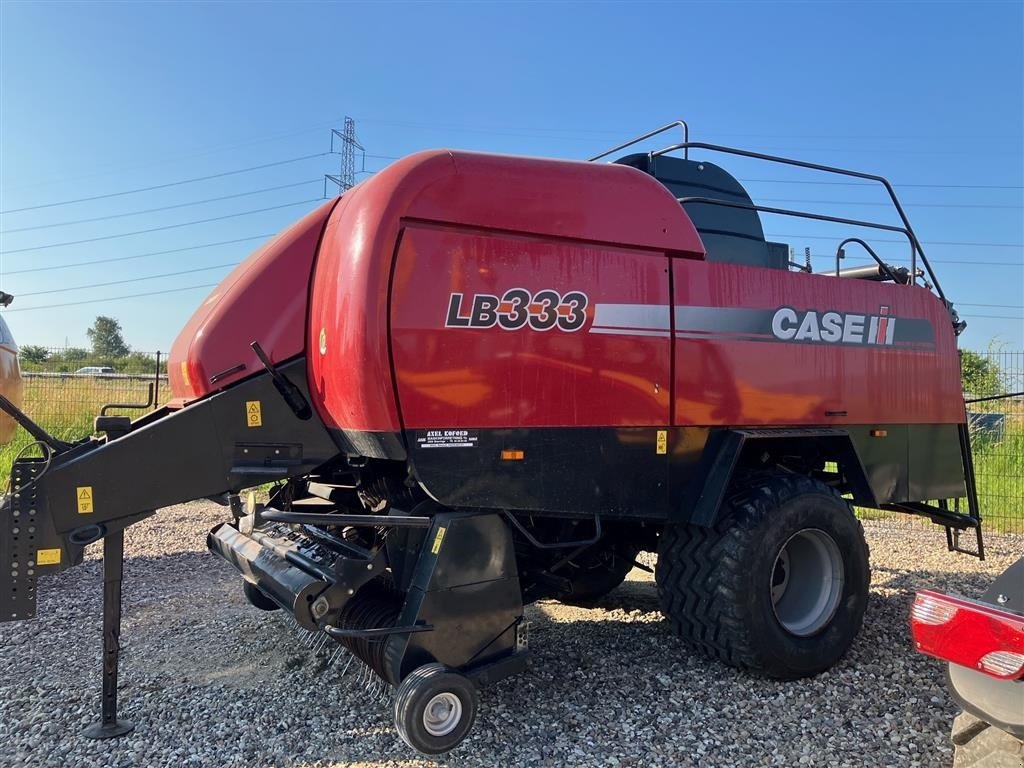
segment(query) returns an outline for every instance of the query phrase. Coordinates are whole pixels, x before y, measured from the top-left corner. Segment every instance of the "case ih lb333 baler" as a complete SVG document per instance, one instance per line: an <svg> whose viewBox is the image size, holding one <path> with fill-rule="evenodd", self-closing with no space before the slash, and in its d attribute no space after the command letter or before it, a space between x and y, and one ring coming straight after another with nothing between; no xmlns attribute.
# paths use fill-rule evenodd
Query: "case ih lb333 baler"
<svg viewBox="0 0 1024 768"><path fill-rule="evenodd" d="M868 550L850 503L923 515L945 526L948 546L961 551L959 533L972 529L981 541L956 344L961 324L944 296L889 184L879 177L690 141L600 164L434 150L407 157L304 217L253 254L212 292L176 339L168 366L174 402L139 419L99 417L96 436L68 445L55 440L11 407L43 446L42 457L18 459L2 521L2 619L34 617L37 577L78 564L85 544L105 540L104 719L92 735L112 736L131 728L114 714L123 529L162 507L206 496L224 502L233 518L209 532L208 548L240 570L247 598L259 608L287 610L300 626L346 648L396 691L395 720L403 739L423 753L444 752L464 738L474 719L478 687L523 670L528 654L523 605L546 597L585 604L618 586L641 550L658 552L657 585L666 619L686 642L719 661L776 678L797 678L825 671L845 653L861 626L869 585ZM894 226L756 206L735 178L716 165L687 157L694 147L877 181L887 190L903 224ZM787 246L765 240L758 213L765 211L899 233L909 241L909 269L887 265L862 241L853 239L875 260L867 267L812 274L789 263ZM240 490L274 482L267 505L240 501ZM949 501L964 498L967 512L955 512Z"/></svg>

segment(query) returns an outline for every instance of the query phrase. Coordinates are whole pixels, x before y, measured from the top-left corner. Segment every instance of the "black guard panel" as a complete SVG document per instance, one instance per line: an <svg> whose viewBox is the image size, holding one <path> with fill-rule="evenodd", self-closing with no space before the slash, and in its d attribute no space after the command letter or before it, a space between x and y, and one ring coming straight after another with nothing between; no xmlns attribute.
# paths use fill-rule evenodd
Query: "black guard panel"
<svg viewBox="0 0 1024 768"><path fill-rule="evenodd" d="M390 682L397 683L415 668L435 661L465 672L525 653L520 625L523 615L520 585L510 531L499 514L443 513L435 514L422 545L398 623L401 627L423 622L434 626L432 631L396 636L389 639L386 651L386 669Z"/></svg>
<svg viewBox="0 0 1024 768"><path fill-rule="evenodd" d="M676 455L677 434L684 430L652 427L588 428L561 428L410 430L405 434L414 474L429 494L447 506L543 512L570 515L606 514L614 516L665 519L671 506L670 478L682 476L681 471L669 471L672 462L683 465L695 462L699 453L688 449L682 456Z"/></svg>

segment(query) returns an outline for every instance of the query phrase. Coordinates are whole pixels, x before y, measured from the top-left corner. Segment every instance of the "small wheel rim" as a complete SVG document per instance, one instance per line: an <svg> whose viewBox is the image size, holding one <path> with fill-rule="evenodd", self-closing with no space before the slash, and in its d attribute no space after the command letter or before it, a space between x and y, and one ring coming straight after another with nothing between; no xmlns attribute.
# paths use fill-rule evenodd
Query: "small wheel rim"
<svg viewBox="0 0 1024 768"><path fill-rule="evenodd" d="M772 604L776 618L784 629L791 634L804 637L818 633L829 624L837 612L845 584L843 560L839 547L829 534L819 529L803 529L790 537L777 554L772 571L770 585Z"/></svg>
<svg viewBox="0 0 1024 768"><path fill-rule="evenodd" d="M423 712L423 725L426 732L433 737L443 737L454 731L461 721L463 709L461 700L454 693L446 692L441 692L432 697L428 702Z"/></svg>

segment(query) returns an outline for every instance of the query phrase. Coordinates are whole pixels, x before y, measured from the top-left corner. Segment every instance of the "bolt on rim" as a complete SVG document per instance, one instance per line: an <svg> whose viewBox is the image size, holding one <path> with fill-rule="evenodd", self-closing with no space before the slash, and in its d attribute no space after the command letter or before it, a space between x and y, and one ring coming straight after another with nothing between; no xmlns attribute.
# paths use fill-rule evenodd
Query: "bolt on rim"
<svg viewBox="0 0 1024 768"><path fill-rule="evenodd" d="M777 554L772 571L770 587L774 614L786 632L803 637L813 635L821 630L832 620L839 606L845 581L842 555L837 544L830 535L819 529L804 529L792 535Z"/></svg>
<svg viewBox="0 0 1024 768"><path fill-rule="evenodd" d="M425 707L423 714L423 724L425 729L431 736L439 737L448 735L457 727L462 717L462 703L457 695L447 692L441 692L432 697Z"/></svg>

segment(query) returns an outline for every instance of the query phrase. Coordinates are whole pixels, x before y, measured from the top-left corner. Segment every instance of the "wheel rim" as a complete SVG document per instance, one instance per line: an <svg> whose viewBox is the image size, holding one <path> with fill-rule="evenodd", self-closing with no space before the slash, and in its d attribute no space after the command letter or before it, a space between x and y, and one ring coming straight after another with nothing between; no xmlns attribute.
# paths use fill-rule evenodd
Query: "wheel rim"
<svg viewBox="0 0 1024 768"><path fill-rule="evenodd" d="M777 555L771 577L771 597L776 618L785 630L794 635L807 636L817 633L831 621L837 610L843 592L844 580L843 560L838 546L832 537L820 529L803 529L789 538Z"/></svg>
<svg viewBox="0 0 1024 768"><path fill-rule="evenodd" d="M423 715L423 725L428 734L435 737L440 737L450 734L458 725L462 716L462 702L454 693L442 692L432 697L425 707Z"/></svg>

